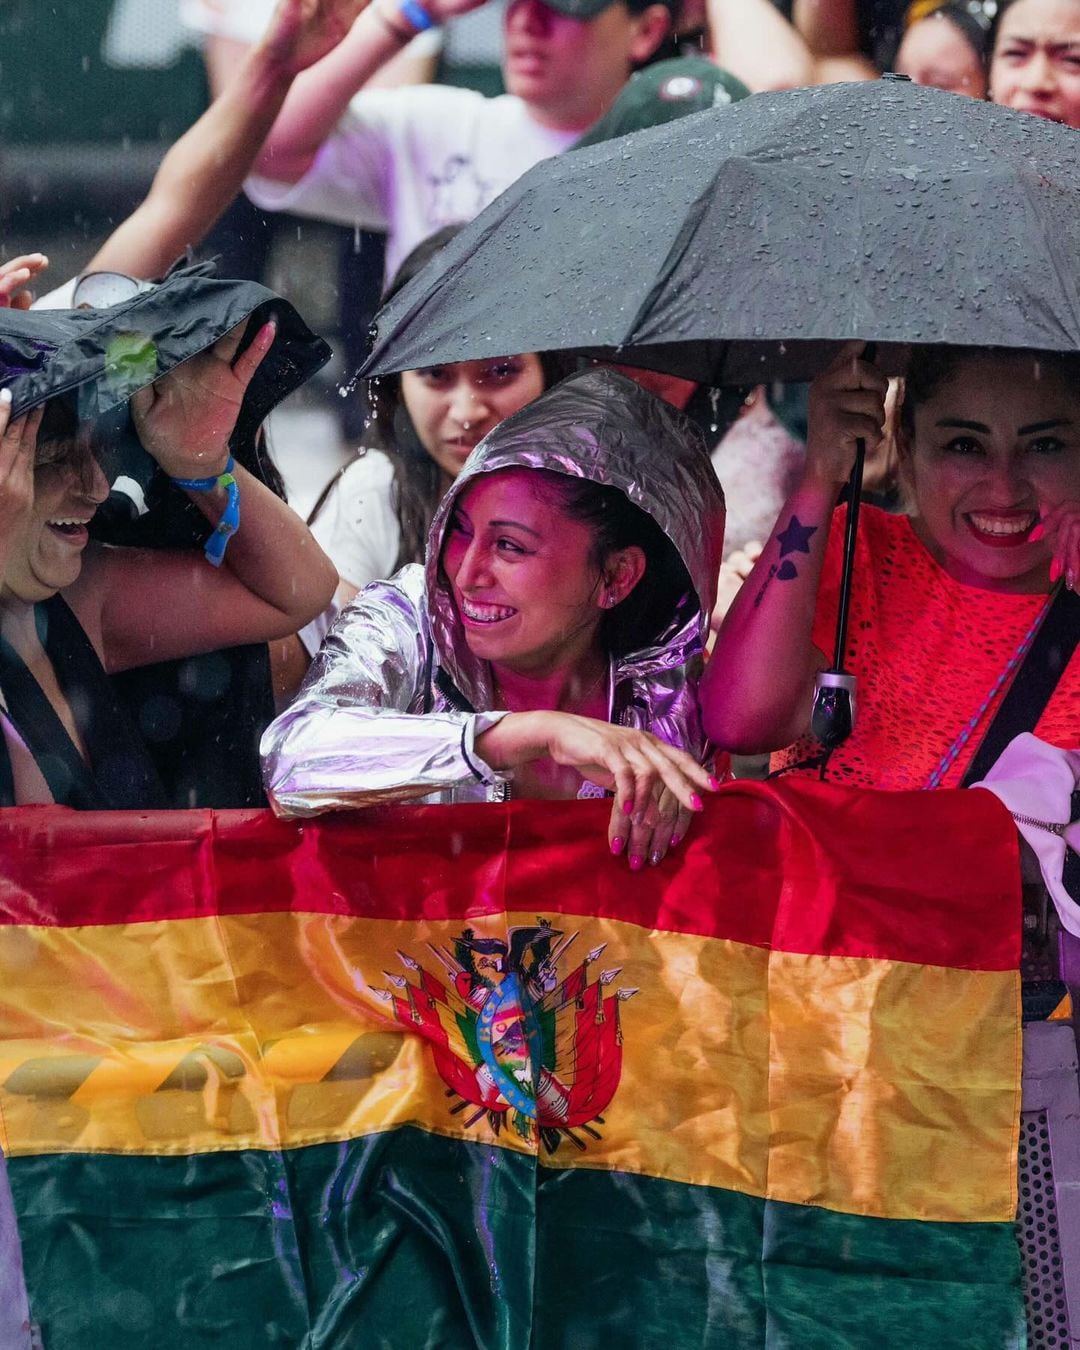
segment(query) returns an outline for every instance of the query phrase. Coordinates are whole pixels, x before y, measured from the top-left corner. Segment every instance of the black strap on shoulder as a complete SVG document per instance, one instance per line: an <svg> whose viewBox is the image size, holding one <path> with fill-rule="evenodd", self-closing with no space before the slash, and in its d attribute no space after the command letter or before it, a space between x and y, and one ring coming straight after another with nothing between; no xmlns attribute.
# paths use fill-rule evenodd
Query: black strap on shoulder
<svg viewBox="0 0 1080 1350"><path fill-rule="evenodd" d="M1033 731L1054 692L1080 641L1080 596L1062 586L1049 608L1024 659L1021 663L963 778L961 786L967 787L983 779L1009 743L1019 734Z"/></svg>
<svg viewBox="0 0 1080 1350"><path fill-rule="evenodd" d="M91 764L87 765L41 687L11 645L0 638L0 686L4 691L8 717L31 753L56 803L84 810L157 808L166 805L164 793L141 740L124 711L88 637L63 598L57 594L34 608L40 637L61 689L71 706ZM0 790L14 797L10 763L5 752L6 768L0 766Z"/></svg>

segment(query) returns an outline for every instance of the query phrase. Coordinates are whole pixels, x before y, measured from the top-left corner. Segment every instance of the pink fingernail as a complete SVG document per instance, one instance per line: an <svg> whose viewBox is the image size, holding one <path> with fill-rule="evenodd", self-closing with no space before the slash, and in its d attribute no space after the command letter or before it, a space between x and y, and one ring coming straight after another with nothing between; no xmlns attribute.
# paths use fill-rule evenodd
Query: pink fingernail
<svg viewBox="0 0 1080 1350"><path fill-rule="evenodd" d="M690 800L692 810L699 811L703 810L703 802L701 798L697 793L692 793Z"/></svg>
<svg viewBox="0 0 1080 1350"><path fill-rule="evenodd" d="M631 871L638 871L642 869L644 864L642 856L634 855L629 858L629 864Z"/></svg>
<svg viewBox="0 0 1080 1350"><path fill-rule="evenodd" d="M624 802L624 814L630 816L633 812L633 800L628 800Z"/></svg>
<svg viewBox="0 0 1080 1350"><path fill-rule="evenodd" d="M1049 578L1052 583L1057 581L1062 574L1063 568L1061 562L1056 558L1050 563Z"/></svg>
<svg viewBox="0 0 1080 1350"><path fill-rule="evenodd" d="M1045 529L1044 524L1040 521L1031 532L1029 535L1029 542L1036 542L1044 538L1045 534Z"/></svg>
<svg viewBox="0 0 1080 1350"><path fill-rule="evenodd" d="M681 840L681 836L677 835L673 835L670 844L670 848L675 848L679 844Z"/></svg>
<svg viewBox="0 0 1080 1350"><path fill-rule="evenodd" d="M625 845L625 840L620 837L616 837L611 841L610 846L611 853L616 856L620 855Z"/></svg>
<svg viewBox="0 0 1080 1350"><path fill-rule="evenodd" d="M710 775L708 780L710 788L715 791L721 787L721 781L714 777L715 776Z"/></svg>

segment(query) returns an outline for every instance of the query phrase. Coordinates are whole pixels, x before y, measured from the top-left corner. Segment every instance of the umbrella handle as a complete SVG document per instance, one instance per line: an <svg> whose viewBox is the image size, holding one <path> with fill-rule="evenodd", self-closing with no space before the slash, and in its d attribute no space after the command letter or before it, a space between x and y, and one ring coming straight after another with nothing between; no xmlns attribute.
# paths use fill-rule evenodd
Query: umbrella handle
<svg viewBox="0 0 1080 1350"><path fill-rule="evenodd" d="M865 441L860 437L856 444L856 455L849 482L849 494L846 509L844 550L833 667L817 676L811 722L811 729L817 740L830 752L849 737L854 726L856 713L856 678L843 668L846 653L852 581L865 458Z"/></svg>
<svg viewBox="0 0 1080 1350"><path fill-rule="evenodd" d="M849 494L846 508L845 537L833 669L843 673L847 642L852 582L866 450L864 438L857 438L855 459L848 485Z"/></svg>

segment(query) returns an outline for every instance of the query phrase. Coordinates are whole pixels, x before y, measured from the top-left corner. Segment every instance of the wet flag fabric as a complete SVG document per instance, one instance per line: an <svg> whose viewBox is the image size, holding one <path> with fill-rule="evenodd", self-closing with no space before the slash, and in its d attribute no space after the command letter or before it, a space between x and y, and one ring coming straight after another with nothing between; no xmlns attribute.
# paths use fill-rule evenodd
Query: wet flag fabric
<svg viewBox="0 0 1080 1350"><path fill-rule="evenodd" d="M885 794L801 784L726 787L672 864L631 876L603 854L603 802L385 809L300 827L257 813L83 814L29 807L0 815L0 1141L7 1158L32 1317L48 1350L82 1347L589 1347L603 1344L744 1347L1011 1346L1023 1344L1019 1260L1014 1231L1020 1079L1018 870L1014 829L999 802L983 791Z"/></svg>

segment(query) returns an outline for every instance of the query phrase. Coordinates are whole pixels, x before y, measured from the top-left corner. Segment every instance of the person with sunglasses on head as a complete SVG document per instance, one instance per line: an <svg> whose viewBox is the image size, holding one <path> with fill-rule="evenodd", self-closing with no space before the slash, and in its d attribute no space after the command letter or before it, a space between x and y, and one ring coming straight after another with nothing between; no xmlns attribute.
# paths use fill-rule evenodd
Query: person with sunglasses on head
<svg viewBox="0 0 1080 1350"><path fill-rule="evenodd" d="M229 444L247 385L275 340L274 323L262 324L245 350L240 350L244 324L131 398L133 425L145 450L215 528L204 559L200 552L104 547L91 541L88 527L110 486L100 462L108 447L96 443L64 398L55 398L12 421L10 391L0 397L0 805L52 802L88 809L159 807L169 804L149 758L108 677L111 673L239 643L263 642L294 630L324 606L334 588L334 571L294 512L231 459Z"/></svg>

